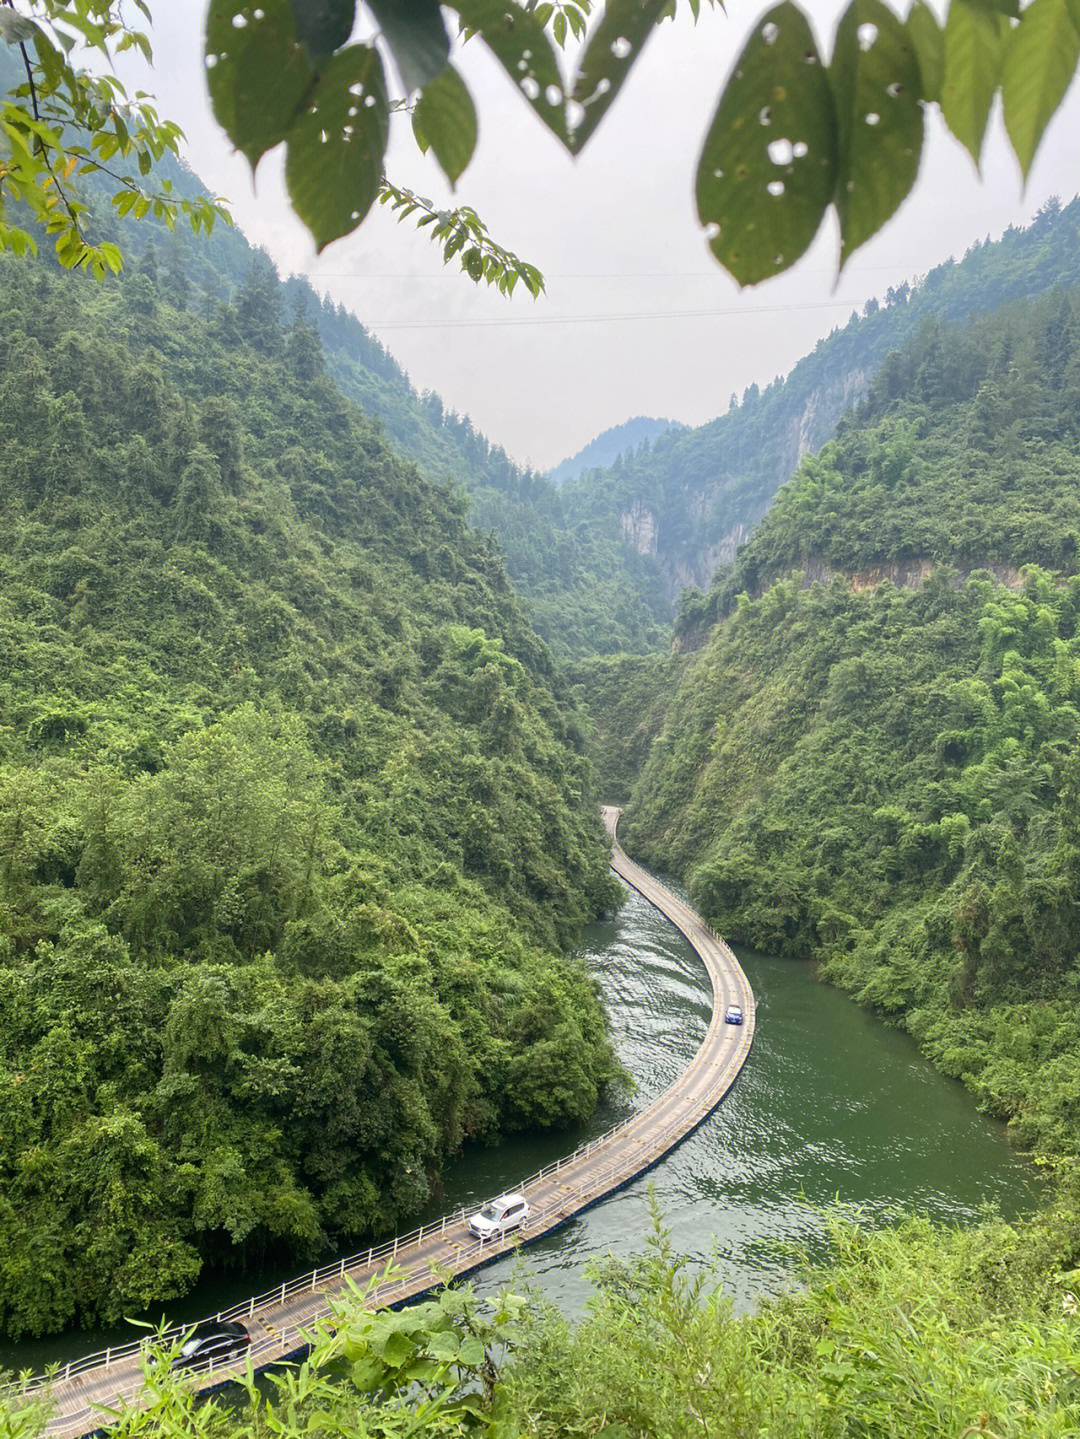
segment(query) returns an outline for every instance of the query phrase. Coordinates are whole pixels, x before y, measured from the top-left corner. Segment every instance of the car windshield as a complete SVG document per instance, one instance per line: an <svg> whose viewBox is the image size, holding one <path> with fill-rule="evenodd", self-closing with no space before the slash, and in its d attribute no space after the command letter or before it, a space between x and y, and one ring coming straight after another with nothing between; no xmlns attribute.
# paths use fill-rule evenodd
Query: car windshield
<svg viewBox="0 0 1080 1439"><path fill-rule="evenodd" d="M490 1203L482 1208L479 1217L490 1222L495 1222L501 1217L502 1208Z"/></svg>

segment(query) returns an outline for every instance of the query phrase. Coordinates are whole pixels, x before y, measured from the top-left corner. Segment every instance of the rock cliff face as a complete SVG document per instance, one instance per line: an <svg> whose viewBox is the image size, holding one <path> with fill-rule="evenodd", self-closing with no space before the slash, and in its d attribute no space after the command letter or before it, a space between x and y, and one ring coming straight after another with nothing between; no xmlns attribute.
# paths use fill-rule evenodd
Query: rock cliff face
<svg viewBox="0 0 1080 1439"><path fill-rule="evenodd" d="M672 467L662 494L646 492L624 504L619 517L622 536L641 554L655 554L666 570L669 599L673 604L683 587L707 588L717 568L730 563L767 511L777 490L789 479L805 456L817 450L833 435L838 420L865 391L872 376L861 366L836 375L797 398L762 428L758 443L747 449L744 436L727 416L702 432L711 432L706 465Z"/></svg>
<svg viewBox="0 0 1080 1439"><path fill-rule="evenodd" d="M832 434L841 415L865 393L872 375L862 366L838 375L817 389L810 392L800 410L789 422L787 441L782 457L786 472L791 474L807 454L817 450Z"/></svg>
<svg viewBox="0 0 1080 1439"><path fill-rule="evenodd" d="M928 579L938 565L937 561L926 557L886 563L858 570L838 569L819 557L810 557L800 563L796 572L801 578L802 587L807 588L815 583L825 586L838 577L844 579L856 593L874 590L887 580L898 587L918 588ZM976 570L988 570L1003 585L1011 589L1021 589L1024 582L1022 573L1012 565L993 560L974 560L961 565L952 566L956 586L960 585ZM760 588L762 592L777 580L774 576Z"/></svg>
<svg viewBox="0 0 1080 1439"><path fill-rule="evenodd" d="M636 551L640 555L657 555L658 525L656 517L650 508L642 501L635 501L628 510L620 514L620 526L623 537Z"/></svg>

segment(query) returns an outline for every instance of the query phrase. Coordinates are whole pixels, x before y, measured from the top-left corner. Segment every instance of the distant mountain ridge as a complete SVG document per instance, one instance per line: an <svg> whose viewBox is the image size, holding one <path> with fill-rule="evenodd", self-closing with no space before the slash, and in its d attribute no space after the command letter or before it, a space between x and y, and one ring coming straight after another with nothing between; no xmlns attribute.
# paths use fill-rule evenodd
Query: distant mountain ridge
<svg viewBox="0 0 1080 1439"><path fill-rule="evenodd" d="M1065 207L1051 200L1028 229L1009 229L1000 241L974 244L962 260L941 265L914 286L902 282L816 346L790 373L762 391L752 384L725 415L693 430L641 416L604 433L580 453L609 442L618 454L608 465L596 465L557 487L549 476L519 465L432 392L418 392L396 360L353 314L317 294L306 277L281 280L269 259L236 230L218 229L208 242L180 230L168 235L143 223L121 222L122 241L132 264L153 244L172 275L184 274L185 306L206 315L246 286L258 304L301 318L319 332L328 373L346 395L380 420L392 444L433 480L458 486L468 497L473 526L493 530L504 552L507 571L540 634L557 654L570 659L594 653L645 652L664 647L679 592L688 587L706 589L719 567L732 562L800 461L832 437L841 416L864 395L883 360L933 319L947 322L994 309L1004 302L1075 284L1080 246L1080 201ZM165 172L178 187L203 188L189 169L168 161ZM651 440L643 427L664 426Z"/></svg>
<svg viewBox="0 0 1080 1439"><path fill-rule="evenodd" d="M557 487L578 476L587 469L610 466L620 457L638 451L642 445L651 443L667 432L684 430L688 427L676 420L635 417L603 432L575 454L547 472L547 478Z"/></svg>
<svg viewBox="0 0 1080 1439"><path fill-rule="evenodd" d="M889 354L865 396L837 427L836 437L802 463L733 564L720 570L708 596L686 594L680 608L679 628L685 637L696 636L736 607L742 593L756 599L781 579L799 576L802 585L828 585L839 576L858 593L884 584L917 589L947 564L952 583L983 570L1014 591L1025 586L1024 566L1035 563L1061 575L1077 574L1080 545L1080 294L1057 290L954 325L925 325L903 349Z"/></svg>
<svg viewBox="0 0 1080 1439"><path fill-rule="evenodd" d="M883 305L874 300L814 348L785 378L777 378L764 391L752 384L726 414L703 426L659 437L648 451L584 474L562 487L570 525L588 522L660 564L670 602L687 586L707 588L717 568L731 562L769 508L776 493L806 455L817 451L834 433L840 417L864 395L887 354L902 347L924 324L961 320L1004 304L1077 283L1080 246L1080 201L1063 208L1051 200L1027 229L1010 228L999 241L974 244L961 261L942 264L913 286L906 282L888 291Z"/></svg>

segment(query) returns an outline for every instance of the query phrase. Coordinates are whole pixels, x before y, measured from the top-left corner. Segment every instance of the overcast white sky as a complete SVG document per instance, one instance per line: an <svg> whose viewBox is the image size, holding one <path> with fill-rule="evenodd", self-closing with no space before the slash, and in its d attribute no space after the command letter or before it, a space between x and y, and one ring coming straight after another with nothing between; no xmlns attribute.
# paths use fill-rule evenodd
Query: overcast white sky
<svg viewBox="0 0 1080 1439"><path fill-rule="evenodd" d="M854 257L836 286L836 234L829 223L794 271L742 293L709 257L693 206L693 177L700 144L726 77L754 21L768 6L729 0L727 14L710 10L695 27L687 16L657 32L583 156L571 160L477 42L465 47L459 62L477 102L481 127L478 152L458 187L457 199L476 208L497 240L542 268L548 292L536 302L519 292L509 301L468 281L423 238L381 211L320 257L285 200L280 152L263 159L254 193L248 170L214 122L204 92L201 27L206 0L159 0L154 7L156 66L147 86L188 136L187 157L206 184L230 199L236 219L252 242L265 247L283 273L307 273L317 289L349 307L389 347L419 389L431 388L517 459L547 469L610 426L640 413L699 424L726 410L730 394L785 372L865 299L1031 217L1052 193L1069 200L1080 188L1080 103L1075 87L1050 128L1025 192L998 118L986 146L981 182L965 151L934 123L915 192L889 226ZM433 160L418 155L403 116L387 162L391 178L443 204L451 197ZM839 3L809 3L823 44L829 46Z"/></svg>

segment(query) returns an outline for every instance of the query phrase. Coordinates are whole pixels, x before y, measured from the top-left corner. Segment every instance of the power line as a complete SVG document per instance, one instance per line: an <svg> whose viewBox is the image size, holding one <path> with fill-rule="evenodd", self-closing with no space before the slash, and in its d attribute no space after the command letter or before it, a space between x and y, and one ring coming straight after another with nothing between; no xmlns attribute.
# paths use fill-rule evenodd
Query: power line
<svg viewBox="0 0 1080 1439"><path fill-rule="evenodd" d="M547 280L595 280L652 279L683 278L704 281L726 278L724 272L718 269L674 272L645 271L641 272L559 272L543 271ZM332 279L432 281L437 280L461 280L461 272L452 266L429 273L348 271L327 271L316 266L307 278L311 280ZM901 261L890 265L849 266L845 276L873 273L887 273L896 274L901 267ZM836 266L800 269L800 275L823 274L835 276Z"/></svg>
<svg viewBox="0 0 1080 1439"><path fill-rule="evenodd" d="M543 316L532 318L496 318L434 321L424 320L363 321L365 327L371 330L498 327L598 323L734 316L749 317L771 313L789 313L796 311L834 309L857 310L858 306L848 300L766 306L757 306L751 309L736 307L704 310L700 309L610 314Z"/></svg>

